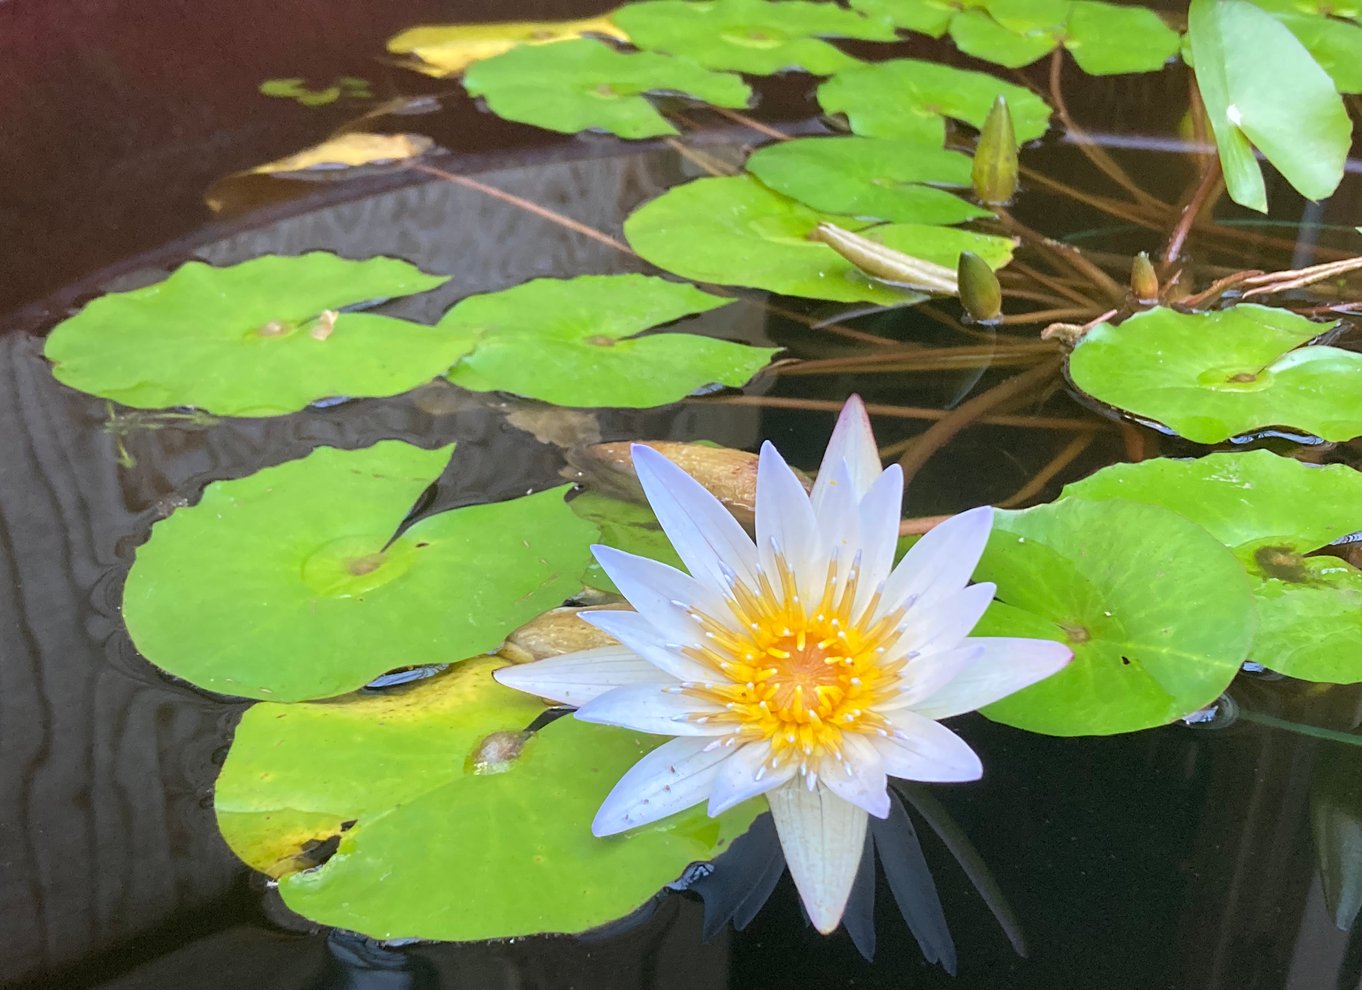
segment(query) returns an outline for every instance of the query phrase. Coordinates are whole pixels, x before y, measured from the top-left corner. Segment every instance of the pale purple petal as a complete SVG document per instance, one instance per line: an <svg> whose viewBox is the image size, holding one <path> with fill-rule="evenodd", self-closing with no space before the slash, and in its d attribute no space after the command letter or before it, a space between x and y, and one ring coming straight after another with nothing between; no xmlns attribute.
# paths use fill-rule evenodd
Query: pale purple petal
<svg viewBox="0 0 1362 990"><path fill-rule="evenodd" d="M725 747L707 748L712 740L702 737L682 737L668 741L642 758L619 780L606 798L593 821L592 830L596 836L608 836L653 822L702 802L707 799L721 763L732 755L733 750Z"/></svg>
<svg viewBox="0 0 1362 990"><path fill-rule="evenodd" d="M834 477L830 469L839 463L845 463L855 496L859 498L868 490L880 473L881 465L871 425L863 403L859 396L853 394L846 402L839 416L825 453L813 491L813 501L816 508L824 501L828 481Z"/></svg>
<svg viewBox="0 0 1362 990"><path fill-rule="evenodd" d="M727 734L732 727L699 719L719 714L725 710L680 692L673 682L666 685L648 684L627 686L602 694L580 708L575 716L582 721L624 727L647 733L674 736L711 736Z"/></svg>
<svg viewBox="0 0 1362 990"><path fill-rule="evenodd" d="M657 629L657 637L669 643L697 646L703 640L703 631L687 610L692 607L720 620L729 613L722 599L690 576L666 564L605 546L592 546L596 559L630 604Z"/></svg>
<svg viewBox="0 0 1362 990"><path fill-rule="evenodd" d="M751 582L755 572L756 554L752 541L731 513L707 490L683 470L652 448L637 444L632 447L633 465L652 508L677 553L695 578L712 587L726 588L729 573Z"/></svg>
<svg viewBox="0 0 1362 990"><path fill-rule="evenodd" d="M982 637L969 639L954 653L966 653L971 657L956 676L912 706L916 713L930 719L940 719L978 709L1046 678L1061 670L1072 659L1072 651L1062 643L1039 639Z"/></svg>
<svg viewBox="0 0 1362 990"><path fill-rule="evenodd" d="M709 815L716 816L748 799L767 792L787 782L795 772L792 761L775 771L766 765L771 755L771 748L768 741L746 743L739 746L729 759L721 764L710 795L708 810Z"/></svg>
<svg viewBox="0 0 1362 990"><path fill-rule="evenodd" d="M905 779L930 782L959 782L979 779L983 772L982 764L970 746L943 725L908 710L883 713L895 730L890 737L868 737L884 759L884 770L891 776Z"/></svg>
<svg viewBox="0 0 1362 990"><path fill-rule="evenodd" d="M500 668L493 672L493 677L507 687L565 704L580 706L605 693L623 686L639 684L675 684L676 680L625 646L606 646L529 663Z"/></svg>
<svg viewBox="0 0 1362 990"><path fill-rule="evenodd" d="M639 613L619 610L602 610L577 613L581 619L620 641L662 671L680 681L703 681L713 678L713 672L699 662L684 655L681 651L683 645L672 642L645 616Z"/></svg>
<svg viewBox="0 0 1362 990"><path fill-rule="evenodd" d="M771 443L767 442L762 446L759 458L756 499L756 524L758 559L776 589L781 589L775 558L779 555L791 566L800 593L807 595L813 593L813 582L821 582L825 573L815 573L812 566L817 536L817 526L809 498L802 485Z"/></svg>
<svg viewBox="0 0 1362 990"><path fill-rule="evenodd" d="M993 521L993 508L984 506L958 514L936 526L915 543L895 569L887 582L884 597L885 607L891 609L899 607L907 602L939 597L957 591L965 586L976 568L987 542Z"/></svg>
<svg viewBox="0 0 1362 990"><path fill-rule="evenodd" d="M859 510L859 538L862 554L860 580L855 608L858 614L890 575L897 545L899 524L902 516L903 482L901 468L896 463L883 472L860 501Z"/></svg>
<svg viewBox="0 0 1362 990"><path fill-rule="evenodd" d="M905 619L906 631L893 650L896 656L908 651L926 658L927 654L955 649L967 637L992 602L997 586L987 581L955 592L948 597L933 596L910 609Z"/></svg>
<svg viewBox="0 0 1362 990"><path fill-rule="evenodd" d="M799 777L766 794L777 831L792 876L806 911L817 930L826 935L836 929L840 922L863 855L868 817L863 809L837 796L822 784L810 791Z"/></svg>
<svg viewBox="0 0 1362 990"><path fill-rule="evenodd" d="M861 808L878 818L884 818L889 814L890 806L884 762L876 747L863 737L847 734L843 740L844 761L825 760L819 771L819 781L839 797Z"/></svg>

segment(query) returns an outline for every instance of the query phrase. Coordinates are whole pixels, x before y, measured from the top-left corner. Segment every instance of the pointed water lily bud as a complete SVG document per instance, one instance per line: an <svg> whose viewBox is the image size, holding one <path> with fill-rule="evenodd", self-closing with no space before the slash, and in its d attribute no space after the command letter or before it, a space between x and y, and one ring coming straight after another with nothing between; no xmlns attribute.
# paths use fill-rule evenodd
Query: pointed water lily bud
<svg viewBox="0 0 1362 990"><path fill-rule="evenodd" d="M986 205L1005 205L1012 200L1017 190L1019 173L1018 150L1012 119L1005 97L998 95L985 120L975 151L972 170L972 185L978 201Z"/></svg>
<svg viewBox="0 0 1362 990"><path fill-rule="evenodd" d="M1147 252L1139 252L1133 260L1131 275L1131 291L1135 301L1142 304L1151 305L1158 302L1159 294L1159 283L1157 275L1153 266L1149 259Z"/></svg>
<svg viewBox="0 0 1362 990"><path fill-rule="evenodd" d="M958 291L956 273L949 268L899 252L871 239L829 223L820 223L808 237L827 245L864 272L882 281L919 291L943 295L954 295Z"/></svg>
<svg viewBox="0 0 1362 990"><path fill-rule="evenodd" d="M965 251L960 254L958 265L958 282L961 302L968 316L978 323L993 324L1001 321L1002 291L997 275L982 258L972 252Z"/></svg>

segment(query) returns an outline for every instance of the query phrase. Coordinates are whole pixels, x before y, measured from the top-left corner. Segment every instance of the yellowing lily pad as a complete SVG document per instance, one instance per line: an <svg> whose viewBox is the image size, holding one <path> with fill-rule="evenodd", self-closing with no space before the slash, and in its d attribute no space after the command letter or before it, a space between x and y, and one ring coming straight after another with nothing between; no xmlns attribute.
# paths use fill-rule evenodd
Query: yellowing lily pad
<svg viewBox="0 0 1362 990"><path fill-rule="evenodd" d="M913 141L852 137L799 138L767 145L750 156L745 167L770 188L818 210L861 218L935 225L953 224L993 215L988 211L939 187L968 188L971 183L971 159L964 154Z"/></svg>
<svg viewBox="0 0 1362 990"><path fill-rule="evenodd" d="M1050 107L1029 90L989 75L919 60L899 59L843 71L819 86L817 99L825 112L846 114L853 132L862 136L905 139L942 146L945 137L944 118L958 119L979 129L998 95L1006 97L1017 139L1023 142L1041 137L1048 128Z"/></svg>
<svg viewBox="0 0 1362 990"><path fill-rule="evenodd" d="M710 71L688 61L650 52L624 54L596 40L578 39L550 45L519 47L475 65L464 75L464 86L471 95L482 98L499 117L565 133L599 129L631 140L679 133L644 97L649 93L682 94L715 105L734 108L747 107L752 93L738 75Z"/></svg>
<svg viewBox="0 0 1362 990"><path fill-rule="evenodd" d="M412 56L416 70L435 76L456 76L476 62L499 55L515 47L549 44L590 35L607 37L627 42L628 36L606 15L600 17L566 21L530 22L506 22L420 26L403 31L388 41L387 48L391 53Z"/></svg>
<svg viewBox="0 0 1362 990"><path fill-rule="evenodd" d="M488 662L474 661L436 677L382 696L307 705L258 705L242 720L215 794L220 826L230 845L249 861L284 865L278 888L287 906L312 920L380 938L419 938L457 941L588 930L634 912L694 862L714 859L749 826L762 804L752 801L712 820L700 806L624 835L600 840L591 834L590 821L617 778L661 740L624 730L559 719L527 739L521 732L541 705L491 681ZM297 861L277 856L288 840L269 846L261 836L305 834L295 823L341 819L327 838L340 837L336 854L315 870L297 870Z"/></svg>
<svg viewBox="0 0 1362 990"><path fill-rule="evenodd" d="M1063 497L1093 500L1120 499L1162 506L1198 523L1236 554L1252 579L1260 625L1250 654L1255 661L1286 674L1310 680L1344 683L1362 681L1362 572L1335 556L1306 556L1313 551L1362 530L1362 473L1346 465L1314 466L1265 451L1215 454L1193 460L1150 459L1136 464L1116 464L1065 488Z"/></svg>
<svg viewBox="0 0 1362 990"><path fill-rule="evenodd" d="M232 747L216 784L214 806L224 836L236 855L255 868L276 877L298 868L297 859L306 846L340 835L341 824L389 810L470 771L475 751L494 733L506 733L483 749L513 750L521 740L515 737L545 709L542 703L528 695L500 687L489 673L506 662L496 657L471 659L430 678L389 690L346 695L321 704L257 704L248 710L237 727Z"/></svg>
<svg viewBox="0 0 1362 990"><path fill-rule="evenodd" d="M535 280L505 290L463 299L438 324L455 336L476 338L476 348L449 372L451 382L474 391L508 391L565 407L649 407L677 401L706 385L741 386L766 364L777 351L675 331L638 336L642 331L734 302L688 285L648 276L628 274Z"/></svg>
<svg viewBox="0 0 1362 990"><path fill-rule="evenodd" d="M922 300L925 295L889 286L870 278L827 245L809 239L818 224L830 222L918 258L954 269L962 251L973 251L996 269L1010 260L1013 243L1008 239L945 227L910 224L887 224L868 229L865 221L818 212L772 190L750 176L700 179L674 188L639 208L625 221L624 232L631 246L646 260L659 267L695 281L750 286L784 294L839 301L860 301L896 306Z"/></svg>
<svg viewBox="0 0 1362 990"><path fill-rule="evenodd" d="M1101 324L1084 336L1069 357L1068 372L1075 386L1102 402L1157 423L1197 443L1218 443L1235 436L1276 427L1341 442L1362 434L1362 354L1322 345L1300 346L1332 328L1284 310L1245 304L1217 312L1187 314L1164 308L1150 309L1118 324Z"/></svg>
<svg viewBox="0 0 1362 990"><path fill-rule="evenodd" d="M239 174L274 174L301 177L306 173L338 171L366 166L389 164L421 156L434 146L433 140L423 135L413 134L381 134L353 132L332 138L320 144L280 159L257 166Z"/></svg>
<svg viewBox="0 0 1362 990"><path fill-rule="evenodd" d="M392 668L455 661L497 648L507 633L578 591L596 530L566 507L562 489L430 515L395 535L418 495L439 476L449 459L450 447L428 452L396 440L353 452L323 447L301 459L207 486L200 501L157 523L136 556L124 591L123 616L134 643L148 660L177 677L217 693L283 701L328 697L351 691Z"/></svg>
<svg viewBox="0 0 1362 990"><path fill-rule="evenodd" d="M821 39L835 37L885 41L895 40L894 28L884 20L869 18L829 3L794 0L652 0L623 6L612 15L637 47L676 55L713 69L732 70L762 76L790 69L798 69L824 76L863 63Z"/></svg>
<svg viewBox="0 0 1362 990"><path fill-rule="evenodd" d="M1248 654L1256 623L1249 580L1233 554L1202 528L1166 508L1118 500L1102 502L1066 499L1018 512L1000 511L976 579L997 582L997 599L975 630L976 635L1048 638L1068 644L1075 655L1061 672L983 709L989 718L1032 731L1055 735L1101 735L1133 731L1167 723L1211 703L1223 692Z"/></svg>
<svg viewBox="0 0 1362 990"><path fill-rule="evenodd" d="M372 313L340 311L347 307L425 291L443 284L448 277L426 275L407 262L383 257L354 262L321 251L292 257L266 256L223 268L190 261L155 286L100 296L53 329L43 349L57 379L72 388L138 408L194 407L221 416L269 416L294 412L321 398L336 396L389 396L415 388L442 373L469 348L470 342L447 332Z"/></svg>

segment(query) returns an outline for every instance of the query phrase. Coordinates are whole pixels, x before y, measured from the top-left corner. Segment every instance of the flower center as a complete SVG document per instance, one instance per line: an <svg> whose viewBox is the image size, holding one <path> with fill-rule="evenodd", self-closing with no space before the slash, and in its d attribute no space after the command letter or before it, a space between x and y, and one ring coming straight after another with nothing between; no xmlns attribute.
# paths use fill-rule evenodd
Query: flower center
<svg viewBox="0 0 1362 990"><path fill-rule="evenodd" d="M722 707L724 712L700 717L731 725L734 734L747 741L768 740L772 747L772 768L794 759L806 770L828 757L840 760L846 733L888 733L888 723L873 709L897 693L900 673L912 656L894 648L903 635L904 608L882 614L878 593L857 609L857 569L853 566L843 581L832 563L819 600L807 606L798 593L792 570L777 556L774 577L762 572L755 589L735 578L730 584L727 616L714 617L692 609L691 614L704 630L704 646L687 649L687 654L715 673L715 680L683 684L685 692Z"/></svg>

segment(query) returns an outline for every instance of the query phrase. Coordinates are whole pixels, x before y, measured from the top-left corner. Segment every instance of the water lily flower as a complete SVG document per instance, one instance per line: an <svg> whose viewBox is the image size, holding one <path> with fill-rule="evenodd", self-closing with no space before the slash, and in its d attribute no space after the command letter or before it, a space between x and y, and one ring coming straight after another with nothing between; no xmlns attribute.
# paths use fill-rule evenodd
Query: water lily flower
<svg viewBox="0 0 1362 990"><path fill-rule="evenodd" d="M599 545L593 549L600 563L636 611L584 612L583 617L624 644L501 669L494 676L509 686L577 707L576 718L674 737L648 754L620 779L601 806L591 828L601 837L642 826L707 800L711 816L761 794L768 802L791 873L811 921L824 934L838 927L862 856L869 815L889 814L888 776L935 783L979 779L983 766L969 745L938 721L998 700L1060 670L1072 656L1066 646L1046 640L968 637L995 594L992 583L968 584L989 536L993 509L983 507L959 514L930 531L894 566L903 490L900 468L881 469L865 409L854 396L843 410L810 494L769 442L760 450L754 542L726 509L685 472L647 446L633 448L634 468L657 517L689 572Z"/></svg>

